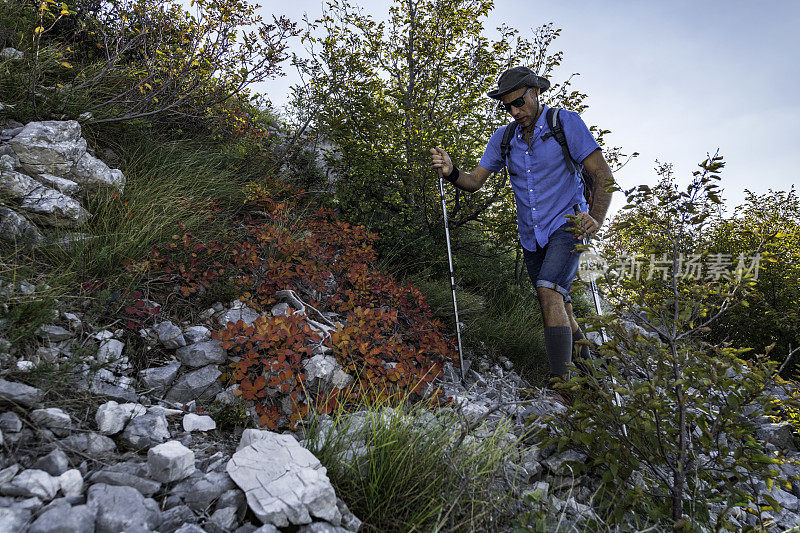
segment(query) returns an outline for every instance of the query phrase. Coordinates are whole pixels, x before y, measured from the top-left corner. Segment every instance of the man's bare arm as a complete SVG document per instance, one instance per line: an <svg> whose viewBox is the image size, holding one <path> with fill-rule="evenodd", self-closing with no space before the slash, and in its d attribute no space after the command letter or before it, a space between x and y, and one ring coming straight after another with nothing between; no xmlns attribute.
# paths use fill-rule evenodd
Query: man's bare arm
<svg viewBox="0 0 800 533"><path fill-rule="evenodd" d="M589 215L597 221L598 226L602 225L607 213L613 193L607 190L614 185L614 180L612 171L603 157L600 149L598 148L586 157L582 162L584 169L593 177L595 186L593 205Z"/></svg>
<svg viewBox="0 0 800 533"><path fill-rule="evenodd" d="M491 174L490 171L480 166L478 166L469 173L462 171L460 171L458 179L454 184L458 187L469 192L475 192L481 188Z"/></svg>

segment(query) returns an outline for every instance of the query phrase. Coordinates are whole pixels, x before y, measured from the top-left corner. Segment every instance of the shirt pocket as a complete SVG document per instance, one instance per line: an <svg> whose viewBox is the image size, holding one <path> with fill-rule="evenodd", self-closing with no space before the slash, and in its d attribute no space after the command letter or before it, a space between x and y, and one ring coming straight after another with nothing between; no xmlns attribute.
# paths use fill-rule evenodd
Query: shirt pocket
<svg viewBox="0 0 800 533"><path fill-rule="evenodd" d="M572 178L566 165L563 152L559 143L553 136L548 136L548 138L537 144L535 148L534 157L535 171L537 175L541 176L542 185L550 187L563 187L566 181L573 182Z"/></svg>

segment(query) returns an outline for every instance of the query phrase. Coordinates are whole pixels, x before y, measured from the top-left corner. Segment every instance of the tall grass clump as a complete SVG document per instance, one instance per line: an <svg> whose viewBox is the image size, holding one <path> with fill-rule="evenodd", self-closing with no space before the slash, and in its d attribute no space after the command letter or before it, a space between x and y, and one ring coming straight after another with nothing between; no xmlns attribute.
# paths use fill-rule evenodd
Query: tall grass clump
<svg viewBox="0 0 800 533"><path fill-rule="evenodd" d="M501 481L504 464L517 439L505 424L498 424L493 430L483 426L481 440L469 434L457 412L447 409L432 411L423 404L402 404L394 408L379 403L349 415L341 411L332 417L312 416L307 424L305 444L323 463L338 495L363 522L362 531L499 531L508 526L512 489Z"/></svg>
<svg viewBox="0 0 800 533"><path fill-rule="evenodd" d="M156 246L189 232L208 239L220 238L229 229L232 214L244 204L244 184L235 157L222 149L211 149L206 145L188 140L161 139L154 143L152 137L140 132L126 137L122 164L127 180L123 194L99 194L91 198L88 205L92 217L84 230L90 237L74 246L49 248L51 262L63 264L83 277L104 278L117 273L131 261L140 261Z"/></svg>

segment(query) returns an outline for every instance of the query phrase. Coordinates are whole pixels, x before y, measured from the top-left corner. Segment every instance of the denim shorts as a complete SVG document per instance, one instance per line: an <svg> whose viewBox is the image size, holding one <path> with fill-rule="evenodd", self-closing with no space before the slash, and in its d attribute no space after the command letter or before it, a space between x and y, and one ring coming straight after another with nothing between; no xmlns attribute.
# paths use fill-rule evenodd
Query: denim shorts
<svg viewBox="0 0 800 533"><path fill-rule="evenodd" d="M572 222L568 221L552 233L548 242L544 247L537 246L536 252L523 248L525 263L531 280L535 287L545 287L553 289L563 295L565 302L571 302L570 292L572 283L577 273L580 257L576 247L581 241L575 238L575 234L565 229L571 226Z"/></svg>

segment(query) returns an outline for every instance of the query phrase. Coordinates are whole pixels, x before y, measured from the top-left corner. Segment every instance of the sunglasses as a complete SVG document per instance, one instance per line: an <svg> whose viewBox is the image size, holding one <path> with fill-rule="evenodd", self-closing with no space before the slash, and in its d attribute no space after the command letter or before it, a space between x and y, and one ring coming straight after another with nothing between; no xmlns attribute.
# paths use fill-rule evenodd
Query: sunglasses
<svg viewBox="0 0 800 533"><path fill-rule="evenodd" d="M501 101L498 105L498 109L503 110L510 112L512 106L518 108L522 107L525 102L524 98L528 91L530 91L532 87L528 87L525 92L521 96L510 102L506 103Z"/></svg>

